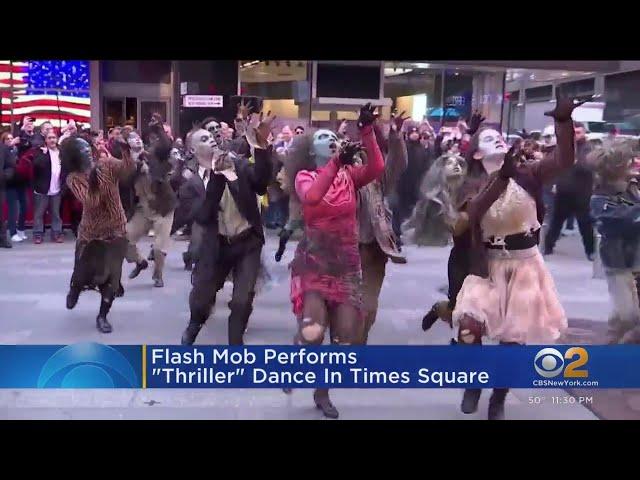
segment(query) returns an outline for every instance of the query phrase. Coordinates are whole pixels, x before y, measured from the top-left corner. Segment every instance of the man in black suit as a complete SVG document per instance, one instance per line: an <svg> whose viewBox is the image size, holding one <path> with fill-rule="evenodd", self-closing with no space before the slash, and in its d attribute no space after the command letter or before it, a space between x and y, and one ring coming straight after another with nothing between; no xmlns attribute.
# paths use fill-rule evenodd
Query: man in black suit
<svg viewBox="0 0 640 480"><path fill-rule="evenodd" d="M191 147L200 165L212 165L210 178L204 180L207 184L205 200L195 215L195 220L203 229L202 241L197 260L192 276L192 289L189 300L191 313L189 323L182 337L182 344L187 345L193 344L202 326L206 321L215 302L217 291L222 288L229 273L233 274L233 292L230 307L228 338L231 345L242 345L244 332L252 307L255 286L260 266L261 251L265 241L257 195L264 195L271 173L271 147L267 141L273 118L268 117L255 128L258 144L254 152L254 163L229 151L221 151L211 131L201 129L191 135Z"/></svg>

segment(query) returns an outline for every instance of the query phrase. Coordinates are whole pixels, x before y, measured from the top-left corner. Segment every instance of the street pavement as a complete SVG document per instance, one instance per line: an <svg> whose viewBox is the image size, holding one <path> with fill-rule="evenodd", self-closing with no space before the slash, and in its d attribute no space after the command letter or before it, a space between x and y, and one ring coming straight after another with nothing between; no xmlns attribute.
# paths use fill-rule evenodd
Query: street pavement
<svg viewBox="0 0 640 480"><path fill-rule="evenodd" d="M150 268L133 281L126 278L132 266L125 263L123 278L126 295L116 300L109 318L115 330L109 335L100 334L94 327L100 297L94 292L84 292L74 310L65 310L65 299L73 264L73 243L69 235L65 244L23 242L0 253L0 344L66 344L91 341L112 344L177 344L188 319L189 273L183 270L181 252L187 247L185 242L175 241L167 258L164 289L153 288ZM310 390L296 390L289 396L276 389L222 390L6 390L0 390L0 418L21 419L321 419L321 414L314 408ZM371 344L414 345L447 344L452 331L441 321L425 334L420 327L421 318L434 301L444 298L442 290L446 283L446 266L449 249L407 246L408 265L389 264L381 295L377 321L369 338ZM458 411L462 391L454 389L340 389L331 392L342 419L485 419L490 391L483 394L477 414L466 416ZM596 343L590 335L605 324L609 308L605 280L592 278L592 264L584 257L578 237L564 237L560 241L553 256L548 257L548 265L555 279L560 297L570 319L569 340ZM288 263L292 257L296 242L290 242L282 262L275 263L273 255L277 247L277 237L270 231L263 253L271 278L255 299L254 310L245 339L246 344L290 344L296 327L288 297L289 287ZM512 390L507 399L506 413L507 419L595 419L598 409L592 404L587 408L561 390ZM228 282L219 294L216 309L198 337L198 344L226 344L228 303L232 286ZM141 243L142 252L148 253L151 238ZM561 397L562 405L552 404L551 397Z"/></svg>

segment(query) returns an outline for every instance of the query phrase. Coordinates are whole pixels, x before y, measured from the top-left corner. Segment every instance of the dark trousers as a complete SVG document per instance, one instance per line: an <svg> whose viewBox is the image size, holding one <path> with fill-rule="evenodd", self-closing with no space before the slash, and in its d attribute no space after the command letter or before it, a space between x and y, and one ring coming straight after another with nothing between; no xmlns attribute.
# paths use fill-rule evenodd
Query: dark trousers
<svg viewBox="0 0 640 480"><path fill-rule="evenodd" d="M416 202L412 202L406 199L400 198L392 207L392 229L399 240L401 237L401 226L404 221L411 216L414 207Z"/></svg>
<svg viewBox="0 0 640 480"><path fill-rule="evenodd" d="M589 207L589 196L564 193L556 193L554 201L553 214L548 232L545 241L545 250L552 251L560 235L564 223L571 215L575 216L582 239L586 255L590 255L594 253L594 237L592 221L590 216Z"/></svg>
<svg viewBox="0 0 640 480"><path fill-rule="evenodd" d="M228 337L230 345L242 345L244 331L247 325L252 309L252 305L255 294L255 286L259 271L262 246L262 241L253 231L249 236L232 244L219 237L219 250L216 255L216 259L212 274L207 265L208 254L203 264L199 258L192 279L193 287L190 294L189 301L191 313L190 323L201 325L205 323L215 302L217 292L223 288L226 279L231 271L233 278L233 289L228 327ZM202 248L208 248L205 244L211 239L206 239Z"/></svg>
<svg viewBox="0 0 640 480"><path fill-rule="evenodd" d="M269 226L280 227L284 227L287 221L288 215L288 210L289 202L288 197L285 196L276 201L270 202L268 207L265 213L265 224Z"/></svg>
<svg viewBox="0 0 640 480"><path fill-rule="evenodd" d="M6 191L6 196L8 211L8 224L9 234L12 236L16 234L17 230L24 231L25 229L25 220L27 208L27 204L26 187L22 186L18 187L9 187Z"/></svg>

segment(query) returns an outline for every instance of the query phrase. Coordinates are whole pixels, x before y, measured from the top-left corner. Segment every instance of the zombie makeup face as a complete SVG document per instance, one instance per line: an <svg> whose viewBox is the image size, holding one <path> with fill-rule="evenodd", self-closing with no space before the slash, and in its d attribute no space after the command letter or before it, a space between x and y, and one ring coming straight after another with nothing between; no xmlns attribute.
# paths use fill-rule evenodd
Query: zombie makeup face
<svg viewBox="0 0 640 480"><path fill-rule="evenodd" d="M172 165L174 168L184 160L182 153L179 149L175 147L171 149L170 154L170 161Z"/></svg>
<svg viewBox="0 0 640 480"><path fill-rule="evenodd" d="M80 154L81 162L82 167L84 171L91 169L93 160L91 147L88 142L81 138L76 138L73 140L77 142L78 148Z"/></svg>
<svg viewBox="0 0 640 480"><path fill-rule="evenodd" d="M451 156L447 158L444 166L445 178L452 178L461 176L464 172L464 161L461 157L455 156Z"/></svg>
<svg viewBox="0 0 640 480"><path fill-rule="evenodd" d="M315 132L313 136L312 153L316 163L320 167L325 165L335 153L338 147L338 139L335 133L325 129L322 129Z"/></svg>
<svg viewBox="0 0 640 480"><path fill-rule="evenodd" d="M135 132L130 132L127 139L127 142L132 151L141 151L143 148L143 144L142 140L139 135Z"/></svg>
<svg viewBox="0 0 640 480"><path fill-rule="evenodd" d="M199 129L192 134L190 142L191 144L191 149L199 164L200 165L206 168L211 168L211 165L214 155L218 149L216 141L212 132L204 129Z"/></svg>
<svg viewBox="0 0 640 480"><path fill-rule="evenodd" d="M476 153L477 157L475 158L484 158L499 155L504 155L507 151L507 146L500 133L493 129L486 129L479 132L478 152Z"/></svg>

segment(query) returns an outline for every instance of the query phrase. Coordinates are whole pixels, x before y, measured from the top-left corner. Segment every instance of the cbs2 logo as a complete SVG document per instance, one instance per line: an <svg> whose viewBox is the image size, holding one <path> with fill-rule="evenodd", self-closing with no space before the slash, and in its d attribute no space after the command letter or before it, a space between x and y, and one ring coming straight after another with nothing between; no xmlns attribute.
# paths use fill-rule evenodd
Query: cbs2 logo
<svg viewBox="0 0 640 480"><path fill-rule="evenodd" d="M557 376L564 372L564 378L588 378L588 369L579 369L587 364L589 356L585 348L581 347L571 347L562 355L556 348L545 348L540 350L536 355L534 361L534 367L537 373L543 377L548 378L552 378ZM578 358L568 363L565 367L565 360L570 360L576 357Z"/></svg>

